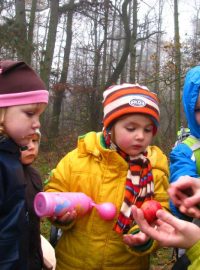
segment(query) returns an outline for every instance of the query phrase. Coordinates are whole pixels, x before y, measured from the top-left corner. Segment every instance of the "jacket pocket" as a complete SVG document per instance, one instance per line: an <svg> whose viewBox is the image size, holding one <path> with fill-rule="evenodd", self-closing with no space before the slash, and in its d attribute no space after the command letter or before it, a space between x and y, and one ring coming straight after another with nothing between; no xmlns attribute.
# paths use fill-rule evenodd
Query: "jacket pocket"
<svg viewBox="0 0 200 270"><path fill-rule="evenodd" d="M0 240L0 265L4 263L11 262L15 261L19 259L19 249L17 240L13 239L7 239L3 240Z"/></svg>

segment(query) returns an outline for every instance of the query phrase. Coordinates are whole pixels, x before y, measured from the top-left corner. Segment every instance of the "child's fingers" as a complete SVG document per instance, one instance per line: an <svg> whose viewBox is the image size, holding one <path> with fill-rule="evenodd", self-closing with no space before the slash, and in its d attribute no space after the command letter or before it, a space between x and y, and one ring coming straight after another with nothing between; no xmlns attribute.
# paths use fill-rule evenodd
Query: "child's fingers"
<svg viewBox="0 0 200 270"><path fill-rule="evenodd" d="M74 209L73 211L69 211L64 213L61 215L55 217L51 217L51 221L65 224L66 223L70 222L76 218L77 217L77 213Z"/></svg>
<svg viewBox="0 0 200 270"><path fill-rule="evenodd" d="M52 222L56 221L57 217L58 216L51 216L53 217L49 217L49 220Z"/></svg>
<svg viewBox="0 0 200 270"><path fill-rule="evenodd" d="M61 222L72 221L77 215L75 210L74 210L70 212L67 212L63 215L59 217L58 218L59 221Z"/></svg>
<svg viewBox="0 0 200 270"><path fill-rule="evenodd" d="M131 234L123 235L123 240L127 245L131 246L135 246L140 245L145 243L149 240L149 236L148 236L144 233L141 231L138 233L133 235Z"/></svg>
<svg viewBox="0 0 200 270"><path fill-rule="evenodd" d="M58 217L57 220L60 222L65 222L70 220L70 212L68 212L63 215Z"/></svg>

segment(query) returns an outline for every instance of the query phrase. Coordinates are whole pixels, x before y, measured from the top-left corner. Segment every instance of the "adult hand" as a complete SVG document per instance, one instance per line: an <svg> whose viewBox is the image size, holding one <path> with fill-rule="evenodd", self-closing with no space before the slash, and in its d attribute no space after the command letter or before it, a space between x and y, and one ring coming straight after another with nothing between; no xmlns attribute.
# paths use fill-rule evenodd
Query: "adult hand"
<svg viewBox="0 0 200 270"><path fill-rule="evenodd" d="M200 203L200 180L199 178L195 178L188 176L181 176L177 181L171 184L168 190L169 195L174 204L178 207L180 211L186 215L197 218L200 218L200 211L199 207Z"/></svg>
<svg viewBox="0 0 200 270"><path fill-rule="evenodd" d="M171 247L189 248L195 244L200 238L200 228L194 224L190 222L184 221L177 218L168 212L164 210L157 210L157 219L154 225L149 225L145 219L142 210L137 208L136 206L132 206L132 214L135 220L139 226L142 232L143 232L150 237L158 241L160 246Z"/></svg>

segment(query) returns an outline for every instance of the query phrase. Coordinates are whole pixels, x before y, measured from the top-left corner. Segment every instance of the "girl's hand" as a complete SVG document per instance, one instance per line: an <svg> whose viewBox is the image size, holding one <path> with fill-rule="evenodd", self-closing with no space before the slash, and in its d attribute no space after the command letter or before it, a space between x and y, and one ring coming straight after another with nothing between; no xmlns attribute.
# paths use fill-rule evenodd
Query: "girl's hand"
<svg viewBox="0 0 200 270"><path fill-rule="evenodd" d="M169 195L174 204L178 207L180 211L186 215L197 218L200 218L200 211L199 207L200 203L200 180L199 178L195 178L188 176L181 176L176 182L171 184L168 190Z"/></svg>
<svg viewBox="0 0 200 270"><path fill-rule="evenodd" d="M150 238L150 237L141 231L141 232L138 233L133 235L131 234L129 234L123 235L123 242L126 244L131 247L132 246L136 246L145 244Z"/></svg>
<svg viewBox="0 0 200 270"><path fill-rule="evenodd" d="M158 219L153 227L148 224L144 218L142 210L137 208L136 206L132 206L132 214L135 220L139 226L141 230L153 239L157 240L160 246L171 247L189 248L195 244L200 238L200 228L194 224L190 222L184 221L177 218L168 212L163 210L158 210L156 214Z"/></svg>

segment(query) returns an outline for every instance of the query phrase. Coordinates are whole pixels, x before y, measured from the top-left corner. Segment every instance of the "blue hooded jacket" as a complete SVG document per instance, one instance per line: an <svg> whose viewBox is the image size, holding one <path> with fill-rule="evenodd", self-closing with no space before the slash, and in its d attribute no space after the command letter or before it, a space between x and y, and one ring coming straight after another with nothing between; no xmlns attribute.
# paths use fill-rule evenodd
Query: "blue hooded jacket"
<svg viewBox="0 0 200 270"><path fill-rule="evenodd" d="M199 96L200 86L200 66L196 66L187 72L184 84L182 101L186 117L188 123L188 127L190 128L191 135L199 139L200 141L200 126L197 122L195 116L195 106ZM196 162L192 151L190 147L183 143L181 143L172 149L170 156L170 183L175 182L181 176L188 175L192 177L196 177L196 178L200 177L197 172ZM172 212L177 216L182 219L191 220L191 218L186 216L179 212L177 208L170 201L170 207Z"/></svg>

